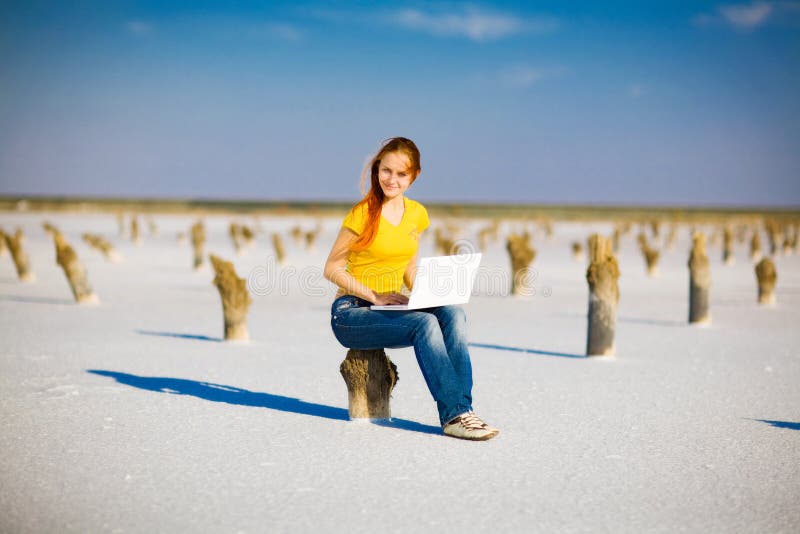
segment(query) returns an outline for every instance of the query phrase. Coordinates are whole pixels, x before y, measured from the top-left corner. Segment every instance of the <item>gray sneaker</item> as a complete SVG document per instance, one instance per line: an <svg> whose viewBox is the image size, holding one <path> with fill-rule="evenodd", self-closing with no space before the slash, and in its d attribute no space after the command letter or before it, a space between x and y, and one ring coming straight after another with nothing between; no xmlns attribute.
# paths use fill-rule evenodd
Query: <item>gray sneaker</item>
<svg viewBox="0 0 800 534"><path fill-rule="evenodd" d="M499 434L499 430L491 427L484 422L473 412L467 412L455 418L443 426L443 434L462 439L483 441L490 439Z"/></svg>

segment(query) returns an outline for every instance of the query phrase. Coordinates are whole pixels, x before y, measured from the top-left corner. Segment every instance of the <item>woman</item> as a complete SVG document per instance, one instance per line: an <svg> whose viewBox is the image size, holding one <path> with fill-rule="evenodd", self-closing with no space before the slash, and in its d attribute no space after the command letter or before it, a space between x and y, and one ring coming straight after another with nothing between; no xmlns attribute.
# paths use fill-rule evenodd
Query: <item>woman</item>
<svg viewBox="0 0 800 534"><path fill-rule="evenodd" d="M487 440L497 435L500 431L485 423L472 412L472 372L466 337L466 318L462 308L455 306L444 306L412 311L378 311L369 309L370 305L407 304L408 298L400 293L403 283L410 289L415 278L419 237L429 224L427 212L420 203L404 196L421 171L419 150L411 140L399 137L387 140L363 170L361 186L369 178L371 187L362 200L351 209L345 219L325 265L324 276L340 288L331 310L331 326L337 339L344 347L362 350L413 346L417 360L427 385L438 406L440 422L446 435L464 439Z"/></svg>

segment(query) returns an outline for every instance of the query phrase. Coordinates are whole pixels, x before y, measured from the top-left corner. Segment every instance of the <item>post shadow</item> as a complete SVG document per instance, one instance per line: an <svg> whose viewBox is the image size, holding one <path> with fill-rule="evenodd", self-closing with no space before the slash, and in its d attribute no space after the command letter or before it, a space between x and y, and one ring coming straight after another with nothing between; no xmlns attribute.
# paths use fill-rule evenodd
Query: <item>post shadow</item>
<svg viewBox="0 0 800 534"><path fill-rule="evenodd" d="M547 356L571 358L582 359L587 359L587 356L583 355L574 354L540 350L536 349L525 348L509 346L493 344L479 343L471 342L467 344L472 347L486 348L534 354Z"/></svg>
<svg viewBox="0 0 800 534"><path fill-rule="evenodd" d="M74 300L61 299L45 297L24 296L10 295L0 295L0 300L16 302L40 304L51 304L69 306L77 305Z"/></svg>
<svg viewBox="0 0 800 534"><path fill-rule="evenodd" d="M138 334L154 336L171 337L186 339L217 342L223 342L222 338L208 336L196 334L189 334L170 332L165 332L142 330L135 330Z"/></svg>
<svg viewBox="0 0 800 534"><path fill-rule="evenodd" d="M770 420L752 419L752 420L769 424L770 426L778 428L784 428L794 430L800 430L800 422L791 422Z"/></svg>
<svg viewBox="0 0 800 534"><path fill-rule="evenodd" d="M192 396L206 400L244 406L259 407L292 413L342 421L349 421L348 409L307 402L296 398L248 390L231 386L184 379L164 377L147 377L111 371L90 369L86 372L115 379L118 383L150 391ZM402 419L393 418L387 421L373 421L376 425L430 434L441 435L441 429L436 426L427 425Z"/></svg>

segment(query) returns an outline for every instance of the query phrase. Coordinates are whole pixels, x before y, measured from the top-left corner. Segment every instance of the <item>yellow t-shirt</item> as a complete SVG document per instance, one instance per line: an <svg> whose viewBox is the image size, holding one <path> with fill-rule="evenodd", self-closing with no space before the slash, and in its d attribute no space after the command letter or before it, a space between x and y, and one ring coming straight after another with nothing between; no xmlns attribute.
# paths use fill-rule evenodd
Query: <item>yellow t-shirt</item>
<svg viewBox="0 0 800 534"><path fill-rule="evenodd" d="M368 248L358 252L350 252L347 262L347 270L361 283L379 293L392 292L399 292L403 284L403 275L410 260L417 253L420 234L430 225L427 212L423 205L404 196L404 214L398 226L393 225L381 214L378 230L375 238ZM343 222L343 225L359 235L364 229L367 221L367 206L362 204L355 207L348 213Z"/></svg>

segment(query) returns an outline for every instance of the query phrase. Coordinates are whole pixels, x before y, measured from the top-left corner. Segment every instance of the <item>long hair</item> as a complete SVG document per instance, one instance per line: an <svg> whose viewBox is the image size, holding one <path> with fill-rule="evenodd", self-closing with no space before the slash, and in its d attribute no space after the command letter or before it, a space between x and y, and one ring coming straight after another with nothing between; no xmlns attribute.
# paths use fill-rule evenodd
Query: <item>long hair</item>
<svg viewBox="0 0 800 534"><path fill-rule="evenodd" d="M379 168L381 159L387 154L394 152L404 153L410 161L408 172L413 175L412 184L421 170L419 150L412 140L402 137L394 137L384 141L381 147L365 166L361 176L361 191L364 196L361 201L356 204L355 209L365 204L367 211L367 221L363 231L350 247L351 251L357 252L368 248L375 239L380 221L381 211L385 196L379 182ZM370 190L365 192L365 184L369 178L370 184Z"/></svg>

